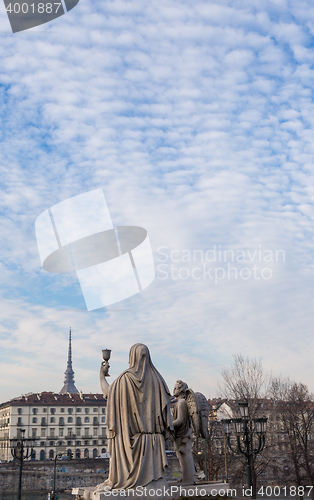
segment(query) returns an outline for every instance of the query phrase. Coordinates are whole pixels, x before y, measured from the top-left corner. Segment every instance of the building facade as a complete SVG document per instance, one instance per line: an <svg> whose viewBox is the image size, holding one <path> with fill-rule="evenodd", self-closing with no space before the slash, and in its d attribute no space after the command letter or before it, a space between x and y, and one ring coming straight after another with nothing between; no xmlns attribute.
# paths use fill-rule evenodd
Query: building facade
<svg viewBox="0 0 314 500"><path fill-rule="evenodd" d="M8 461L12 460L10 441L21 436L21 430L24 430L24 438L33 440L33 451L32 458L37 460L54 459L57 452L73 453L74 458L95 458L101 454L107 452L107 432L105 423L106 417L106 401L102 394L84 394L78 391L75 385L72 363L71 330L70 328L67 366L64 383L60 393L47 392L37 393L29 393L0 404L0 461Z"/></svg>
<svg viewBox="0 0 314 500"><path fill-rule="evenodd" d="M43 392L39 394L28 394L4 403L0 405L0 461L12 461L10 446L10 440L20 436L21 429L25 429L25 438L32 438L34 443L33 459L43 460L49 458L54 460L56 452L72 452L75 458L95 458L101 454L107 452L107 432L105 423L106 413L106 401L101 394L84 394L80 393L74 394L67 393L63 394L48 392Z"/></svg>

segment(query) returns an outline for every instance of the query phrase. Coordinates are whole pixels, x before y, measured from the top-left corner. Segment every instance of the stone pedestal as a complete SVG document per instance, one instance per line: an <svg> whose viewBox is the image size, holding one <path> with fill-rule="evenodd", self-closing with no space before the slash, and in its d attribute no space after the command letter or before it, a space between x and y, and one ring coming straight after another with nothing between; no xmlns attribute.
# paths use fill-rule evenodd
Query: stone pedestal
<svg viewBox="0 0 314 500"><path fill-rule="evenodd" d="M174 500L182 496L195 496L204 497L212 495L213 497L218 495L223 496L228 494L229 487L229 483L202 483L191 485L182 485L179 483L169 482L167 486L162 482L156 481L154 485L151 483L145 487L139 487L133 490L114 490L98 491L93 488L88 488L84 489L78 488L72 490L72 495L76 495L77 500L104 500L107 498L113 500L114 498L119 500L126 499L157 500L163 500L165 499Z"/></svg>

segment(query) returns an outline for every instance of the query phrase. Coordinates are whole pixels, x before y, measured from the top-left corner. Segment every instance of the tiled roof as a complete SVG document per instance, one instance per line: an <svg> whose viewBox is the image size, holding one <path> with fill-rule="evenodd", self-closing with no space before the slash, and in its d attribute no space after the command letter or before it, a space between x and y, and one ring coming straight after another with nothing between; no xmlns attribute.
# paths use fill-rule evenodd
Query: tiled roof
<svg viewBox="0 0 314 500"><path fill-rule="evenodd" d="M43 406L48 405L58 406L67 405L73 405L78 406L83 405L85 406L89 404L94 406L101 405L106 405L106 400L102 394L84 394L80 393L74 394L64 393L64 394L49 392L44 392L40 393L30 393L0 404L0 407L14 405L14 406L29 405L39 405Z"/></svg>

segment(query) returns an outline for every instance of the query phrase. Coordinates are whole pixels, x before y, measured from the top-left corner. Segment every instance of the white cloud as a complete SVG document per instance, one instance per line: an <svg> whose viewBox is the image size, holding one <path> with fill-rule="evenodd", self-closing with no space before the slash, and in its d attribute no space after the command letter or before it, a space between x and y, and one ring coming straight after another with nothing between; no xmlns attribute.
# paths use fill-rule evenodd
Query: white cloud
<svg viewBox="0 0 314 500"><path fill-rule="evenodd" d="M4 372L8 375L1 400L34 390L58 390L62 385L69 325L73 326L76 381L85 391L98 390L98 355L103 347L113 348L112 376L126 367L128 348L137 341L146 341L151 346L152 355L171 387L177 378L185 378L196 388L213 394L220 370L236 351L254 357L262 355L265 365L311 384L313 256L313 96L312 44L314 12L309 1L293 4L282 1L201 2L171 1L93 2L82 0L72 12L32 33L2 35L0 54L0 152L1 186L0 209L2 298L1 315L3 327ZM119 304L128 311L87 313L77 282L71 275L51 275L41 271L33 224L40 213L57 202L102 186L114 224L139 225L147 229L155 252L160 245L173 249L207 250L218 244L227 249L284 249L287 262L271 264L272 280L223 280L216 285L209 280L157 280L142 294Z"/></svg>

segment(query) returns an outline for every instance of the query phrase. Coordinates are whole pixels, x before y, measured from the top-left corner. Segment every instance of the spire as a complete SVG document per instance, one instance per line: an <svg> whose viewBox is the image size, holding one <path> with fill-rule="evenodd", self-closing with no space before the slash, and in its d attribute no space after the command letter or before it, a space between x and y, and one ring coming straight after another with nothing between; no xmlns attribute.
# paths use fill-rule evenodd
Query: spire
<svg viewBox="0 0 314 500"><path fill-rule="evenodd" d="M69 337L69 342L68 355L67 368L65 372L64 371L65 375L64 385L60 392L61 394L64 393L68 393L72 394L77 393L79 392L75 386L74 376L74 372L72 366L72 359L71 338L71 328L70 326Z"/></svg>

